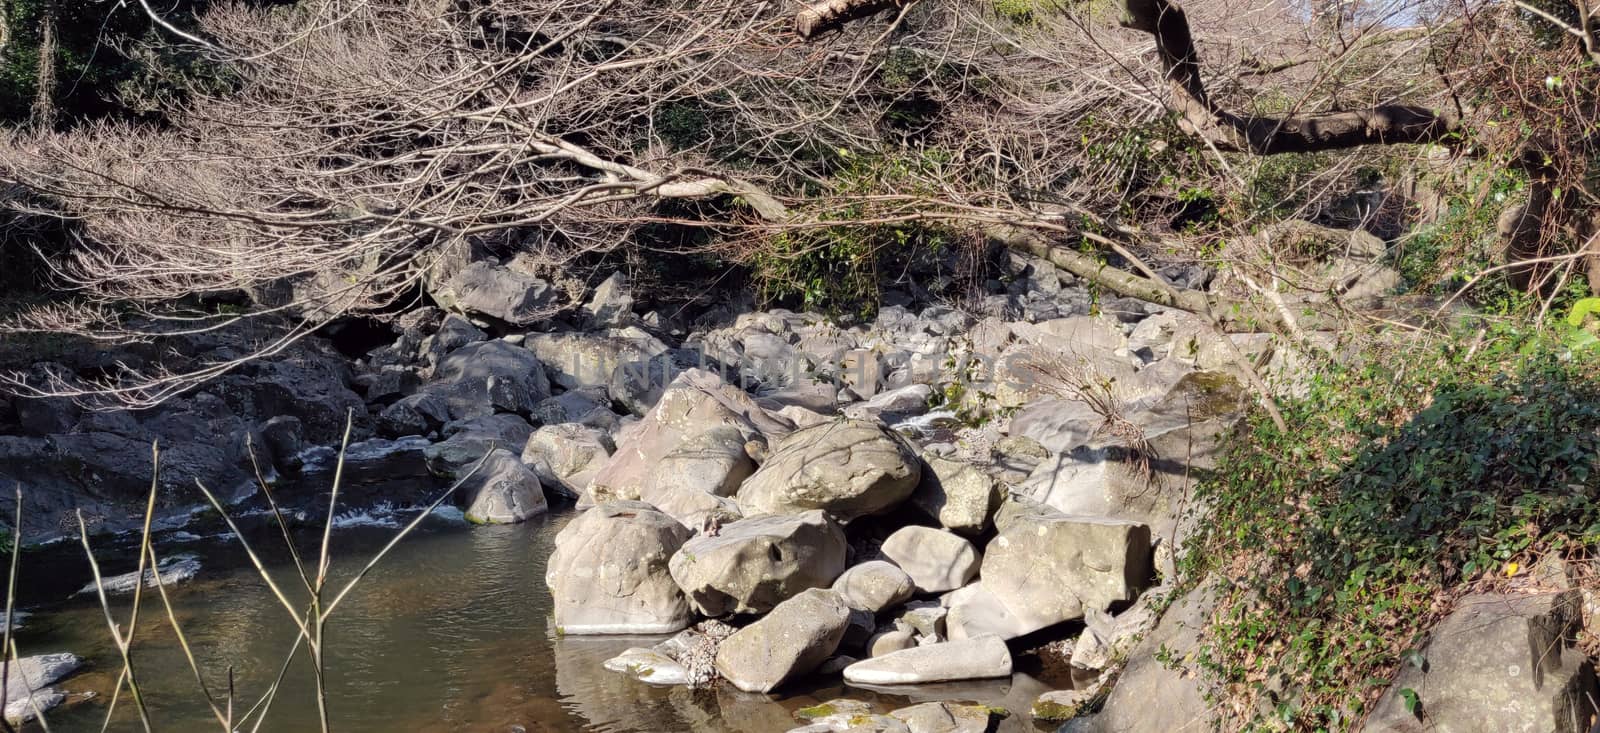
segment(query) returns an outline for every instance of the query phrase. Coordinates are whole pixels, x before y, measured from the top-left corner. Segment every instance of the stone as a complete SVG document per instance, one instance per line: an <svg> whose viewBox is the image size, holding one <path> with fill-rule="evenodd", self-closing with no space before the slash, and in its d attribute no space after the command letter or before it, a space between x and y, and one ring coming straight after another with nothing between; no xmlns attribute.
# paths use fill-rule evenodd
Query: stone
<svg viewBox="0 0 1600 733"><path fill-rule="evenodd" d="M1069 690L1054 690L1041 694L1034 703L1031 711L1035 720L1052 721L1062 721L1076 718L1094 698L1096 690L1067 689Z"/></svg>
<svg viewBox="0 0 1600 733"><path fill-rule="evenodd" d="M848 606L854 609L878 613L898 606L911 598L916 589L912 578L904 571L890 562L880 561L870 561L849 568L834 581L833 589L841 594Z"/></svg>
<svg viewBox="0 0 1600 733"><path fill-rule="evenodd" d="M911 733L986 733L994 728L1004 716L994 708L983 705L962 704L949 702L928 702L892 711L888 715L904 722Z"/></svg>
<svg viewBox="0 0 1600 733"><path fill-rule="evenodd" d="M563 296L559 290L546 281L492 262L481 260L468 264L446 280L441 287L434 287L431 294L442 307L462 313L487 316L514 326L529 326L552 315L561 307Z"/></svg>
<svg viewBox="0 0 1600 733"><path fill-rule="evenodd" d="M1573 642L1581 621L1581 596L1576 590L1533 594L1484 593L1463 597L1447 617L1434 626L1420 652L1422 663L1401 663L1395 680L1375 705L1364 729L1370 731L1551 731L1555 733L1585 733L1589 728L1599 698L1593 667ZM1407 709L1401 689L1413 690L1420 705L1415 714Z"/></svg>
<svg viewBox="0 0 1600 733"><path fill-rule="evenodd" d="M810 672L833 654L844 634L850 614L840 594L831 590L814 588L802 592L780 603L765 617L741 629L723 641L717 652L715 668L739 690L763 693L769 692L785 681Z"/></svg>
<svg viewBox="0 0 1600 733"><path fill-rule="evenodd" d="M797 430L773 443L769 459L739 488L737 499L745 514L790 513L820 508L844 522L892 509L910 496L920 478L921 463L907 441L878 423L847 419Z"/></svg>
<svg viewBox="0 0 1600 733"><path fill-rule="evenodd" d="M627 283L626 275L620 271L613 273L596 287L590 299L581 309L587 315L591 325L602 327L623 325L632 314L634 299Z"/></svg>
<svg viewBox="0 0 1600 733"><path fill-rule="evenodd" d="M520 522L549 511L539 478L512 452L503 448L497 448L488 453L481 467L463 479L457 493L463 501L465 517L472 522L482 524L506 524Z"/></svg>
<svg viewBox="0 0 1600 733"><path fill-rule="evenodd" d="M1084 630L1074 643L1071 655L1072 666L1088 670L1104 670L1127 653L1140 638L1156 625L1159 619L1147 601L1152 592L1146 592L1130 609L1113 616L1097 609L1086 610Z"/></svg>
<svg viewBox="0 0 1600 733"><path fill-rule="evenodd" d="M877 657L917 646L914 630L909 629L896 629L876 634L869 639L865 647L867 658Z"/></svg>
<svg viewBox="0 0 1600 733"><path fill-rule="evenodd" d="M1075 719L1072 730L1084 733L1121 733L1129 731L1215 730L1220 721L1210 700L1212 693L1204 684L1207 676L1195 660L1201 648L1200 636L1216 606L1215 586L1221 580L1213 577L1202 580L1199 586L1174 602L1154 629L1134 648L1099 713L1091 717ZM1151 704L1151 693L1160 690L1160 704ZM1495 730L1475 727L1467 730Z"/></svg>
<svg viewBox="0 0 1600 733"><path fill-rule="evenodd" d="M459 479L464 471L469 470L491 449L522 451L532 436L533 428L523 418L509 414L499 414L448 424L444 429L448 439L428 446L423 452L429 468L434 475L450 479Z"/></svg>
<svg viewBox="0 0 1600 733"><path fill-rule="evenodd" d="M947 531L927 527L907 526L891 534L883 543L881 551L886 558L908 574L919 592L930 593L944 592L966 585L979 570L980 558L976 548L968 540Z"/></svg>
<svg viewBox="0 0 1600 733"><path fill-rule="evenodd" d="M946 642L915 647L860 661L846 668L844 678L851 683L886 685L912 684L1006 677L1012 673L1012 658L1005 642L996 636L989 635L966 640Z"/></svg>
<svg viewBox="0 0 1600 733"><path fill-rule="evenodd" d="M852 405L844 410L845 416L856 419L875 420L891 425L928 412L930 402L935 392L930 385L917 383L884 392L858 404Z"/></svg>
<svg viewBox="0 0 1600 733"><path fill-rule="evenodd" d="M1083 617L1086 609L1106 610L1113 604L1134 600L1152 575L1150 530L1147 525L1123 520L1089 517L1069 516L1047 509L1013 517L986 548L982 565L982 589L1009 611L1024 633ZM958 633L952 620L952 639ZM952 605L952 617L959 609ZM959 615L971 619L968 612Z"/></svg>
<svg viewBox="0 0 1600 733"><path fill-rule="evenodd" d="M659 480L657 476L660 464L669 454L691 440L720 426L731 426L747 440L759 437L771 438L791 430L791 423L766 413L749 395L726 383L716 373L691 369L675 378L652 409L633 427L619 432L616 437L617 449L596 475L591 485L591 493L597 502L619 499L640 499L651 484Z"/></svg>
<svg viewBox="0 0 1600 733"><path fill-rule="evenodd" d="M499 339L468 344L444 357L435 371L435 382L425 388L444 399L449 406L452 417L459 419L501 412L529 414L539 402L551 396L550 384L540 361L526 349Z"/></svg>
<svg viewBox="0 0 1600 733"><path fill-rule="evenodd" d="M607 670L625 673L643 682L659 685L687 685L689 681L687 670L674 659L653 649L637 647L626 649L622 654L605 661L602 666Z"/></svg>
<svg viewBox="0 0 1600 733"><path fill-rule="evenodd" d="M895 623L915 630L919 636L941 640L946 637L946 618L949 610L937 601L920 601L907 604L904 609L896 618Z"/></svg>
<svg viewBox="0 0 1600 733"><path fill-rule="evenodd" d="M717 425L686 438L662 457L640 490L640 497L688 526L699 527L711 514L721 518L740 516L735 502L728 500L757 468L746 448L747 438L744 432L730 425Z"/></svg>
<svg viewBox="0 0 1600 733"><path fill-rule="evenodd" d="M554 549L549 558L545 579L553 599L556 626L561 633L572 635L601 634L651 634L676 632L688 626L694 619L686 599L669 572L668 561L693 533L670 517L641 502L616 502L591 508L574 519L556 536Z"/></svg>
<svg viewBox="0 0 1600 733"><path fill-rule="evenodd" d="M668 563L672 575L695 609L708 616L721 616L728 613L764 613L803 590L829 586L845 569L847 547L841 527L819 510L795 514L750 517L723 525L715 535L699 535L686 542Z"/></svg>
<svg viewBox="0 0 1600 733"><path fill-rule="evenodd" d="M449 403L439 394L428 392L421 392L400 399L382 410L376 419L376 429L380 435L392 438L407 436L422 436L438 430L451 419Z"/></svg>
<svg viewBox="0 0 1600 733"><path fill-rule="evenodd" d="M1146 523L1157 536L1176 539L1180 548L1190 528L1179 523L1180 509L1198 476L1215 465L1225 439L1240 415L1245 394L1236 379L1220 372L1189 372L1162 395L1124 411L1124 418L1139 431L1145 446L1137 449L1095 427L1102 419L1086 414L1081 404L1067 401L1041 402L1024 408L1013 418L1011 432L1033 438L1057 455L1040 463L1014 493L1072 515L1101 516Z"/></svg>
<svg viewBox="0 0 1600 733"><path fill-rule="evenodd" d="M582 387L575 389L570 389L560 394L542 401L535 405L530 417L536 424L551 425L567 423L579 423L610 434L615 432L619 424L617 415L610 410L610 399L604 387Z"/></svg>
<svg viewBox="0 0 1600 733"><path fill-rule="evenodd" d="M926 456L920 482L910 498L910 503L944 527L958 533L969 536L975 536L987 530L991 514L998 505L1001 495L1000 488L994 478L972 464L933 456Z"/></svg>
<svg viewBox="0 0 1600 733"><path fill-rule="evenodd" d="M540 427L530 435L522 451L521 460L532 469L546 488L586 504L593 503L587 493L588 485L610 457L613 447L609 436L594 428L578 423L564 423Z"/></svg>
<svg viewBox="0 0 1600 733"><path fill-rule="evenodd" d="M6 706L4 712L5 718L12 723L19 723L35 719L34 706L45 711L63 702L66 696L48 687L82 667L82 660L71 653L53 653L20 658L10 663L5 691Z"/></svg>
<svg viewBox="0 0 1600 733"><path fill-rule="evenodd" d="M617 329L598 333L546 333L528 334L524 344L545 366L552 381L560 387L570 390L586 387L609 387L616 371L622 366L643 364L668 350L667 345L642 330L634 329Z"/></svg>

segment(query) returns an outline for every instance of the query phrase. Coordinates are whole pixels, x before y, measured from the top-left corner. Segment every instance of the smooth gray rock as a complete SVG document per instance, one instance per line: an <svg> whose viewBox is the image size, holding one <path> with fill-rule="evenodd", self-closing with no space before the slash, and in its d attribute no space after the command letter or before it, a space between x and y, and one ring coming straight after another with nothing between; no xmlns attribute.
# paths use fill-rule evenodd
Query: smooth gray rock
<svg viewBox="0 0 1600 733"><path fill-rule="evenodd" d="M905 723L911 733L988 733L1002 717L995 709L988 706L945 702L929 702L891 711L889 715Z"/></svg>
<svg viewBox="0 0 1600 733"><path fill-rule="evenodd" d="M452 423L443 428L448 436L446 440L430 445L423 451L429 470L437 476L457 480L465 471L469 470L492 449L503 449L516 452L523 451L533 432L532 426L519 416L510 414L498 414Z"/></svg>
<svg viewBox="0 0 1600 733"><path fill-rule="evenodd" d="M1157 626L1134 648L1100 712L1091 717L1074 719L1067 728L1077 733L1134 733L1188 730L1215 730L1219 721L1208 698L1210 692L1205 686L1206 675L1194 660L1200 646L1200 635L1216 606L1215 584L1220 579L1206 578L1194 590L1176 600L1163 615ZM1160 704L1151 705L1151 693L1160 690ZM1471 730L1495 730L1490 727Z"/></svg>
<svg viewBox="0 0 1600 733"><path fill-rule="evenodd" d="M979 571L980 556L971 542L948 531L928 527L907 526L891 534L881 546L881 552L886 558L908 574L919 592L934 593L949 591L966 585Z"/></svg>
<svg viewBox="0 0 1600 733"><path fill-rule="evenodd" d="M838 592L825 589L808 589L778 604L767 616L739 630L722 642L716 656L716 669L740 691L768 693L785 681L813 670L837 650L848 624L849 610Z"/></svg>
<svg viewBox="0 0 1600 733"><path fill-rule="evenodd" d="M442 285L433 288L431 294L442 307L462 313L483 315L517 326L531 325L554 314L562 303L563 296L558 289L541 279L492 262L480 260L467 265L446 280Z"/></svg>
<svg viewBox="0 0 1600 733"><path fill-rule="evenodd" d="M1421 649L1422 666L1403 662L1393 683L1374 707L1363 730L1372 731L1457 733L1471 731L1582 733L1588 730L1599 698L1593 667L1573 642L1581 624L1581 597L1577 590L1531 594L1495 593L1473 595L1461 599L1452 613L1430 630L1428 643ZM1413 689L1420 704L1417 715L1409 712L1398 690Z"/></svg>
<svg viewBox="0 0 1600 733"><path fill-rule="evenodd" d="M655 406L636 424L619 432L615 437L617 450L596 475L591 485L591 493L597 502L619 499L641 499L649 486L658 480L658 468L670 453L699 436L721 426L733 427L748 441L760 437L771 438L793 429L787 421L769 414L744 392L726 383L715 373L699 370L691 370L676 377Z"/></svg>
<svg viewBox="0 0 1600 733"><path fill-rule="evenodd" d="M916 590L913 580L907 573L890 562L882 561L871 561L850 567L834 581L833 588L841 594L848 606L854 609L878 613L897 606L910 599Z"/></svg>
<svg viewBox="0 0 1600 733"><path fill-rule="evenodd" d="M464 509L465 517L471 522L483 524L503 524L518 523L548 511L547 501L538 478L512 451L497 448L490 452L478 469L466 477L458 490ZM471 471L470 466L462 471Z"/></svg>
<svg viewBox="0 0 1600 733"><path fill-rule="evenodd" d="M689 675L687 669L670 657L654 649L634 647L626 650L621 654L605 661L603 665L605 669L627 674L643 682L658 685L688 685Z"/></svg>
<svg viewBox="0 0 1600 733"><path fill-rule="evenodd" d="M910 629L895 629L876 634L870 638L865 645L866 657L870 658L883 656L895 652L915 647L917 645L914 631Z"/></svg>
<svg viewBox="0 0 1600 733"><path fill-rule="evenodd" d="M944 527L967 536L975 536L987 530L992 513L999 503L1001 492L996 480L973 464L928 455L924 460L925 467L919 484L911 496L910 503Z"/></svg>
<svg viewBox="0 0 1600 733"><path fill-rule="evenodd" d="M737 505L730 499L741 483L755 471L755 464L745 447L748 441L744 432L732 425L715 425L706 430L689 436L661 458L640 489L640 497L690 527L701 527L710 515L723 519L738 518Z"/></svg>
<svg viewBox="0 0 1600 733"><path fill-rule="evenodd" d="M523 447L521 460L532 469L546 488L586 504L593 503L587 494L588 485L610 457L613 447L609 436L597 429L577 422L543 426L533 432Z"/></svg>
<svg viewBox="0 0 1600 733"><path fill-rule="evenodd" d="M65 695L48 687L77 670L82 664L82 660L71 653L56 653L23 657L9 664L5 695L7 702L4 712L5 719L13 723L20 723L36 718L34 708L49 710L64 701Z"/></svg>
<svg viewBox="0 0 1600 733"><path fill-rule="evenodd" d="M1005 642L996 636L988 635L972 639L919 646L856 662L844 670L844 678L853 683L888 685L911 684L1005 677L1012 673L1012 659Z"/></svg>
<svg viewBox="0 0 1600 733"><path fill-rule="evenodd" d="M846 419L797 430L773 443L769 459L738 489L738 503L747 515L792 513L814 509L824 510L844 522L893 509L911 495L921 475L921 462L904 439L878 423Z"/></svg>
<svg viewBox="0 0 1600 733"><path fill-rule="evenodd" d="M972 634L977 629L1000 631L986 624L1003 617L1011 633L1000 633L1009 638L1083 616L1086 609L1106 610L1114 603L1132 601L1152 576L1150 527L1124 520L1068 516L1044 509L1010 519L987 547L982 562L980 592L951 606L950 631L952 639Z"/></svg>
<svg viewBox="0 0 1600 733"><path fill-rule="evenodd" d="M729 613L764 613L805 589L829 586L845 569L846 545L842 528L819 510L791 515L766 515L742 519L722 526L716 535L699 535L689 540L669 561L672 577L685 592L693 608L708 616L719 616Z"/></svg>
<svg viewBox="0 0 1600 733"><path fill-rule="evenodd" d="M564 634L651 634L676 632L688 626L694 618L686 599L668 571L668 561L692 533L670 517L641 502L614 502L589 509L570 522L556 537L554 550L549 557L545 579L553 598L556 627Z"/></svg>
<svg viewBox="0 0 1600 733"><path fill-rule="evenodd" d="M449 406L452 417L457 419L481 416L498 412L529 414L539 402L551 396L550 384L542 364L534 355L522 347L498 339L468 344L444 357L436 369L434 382L426 387L426 391L439 395Z"/></svg>

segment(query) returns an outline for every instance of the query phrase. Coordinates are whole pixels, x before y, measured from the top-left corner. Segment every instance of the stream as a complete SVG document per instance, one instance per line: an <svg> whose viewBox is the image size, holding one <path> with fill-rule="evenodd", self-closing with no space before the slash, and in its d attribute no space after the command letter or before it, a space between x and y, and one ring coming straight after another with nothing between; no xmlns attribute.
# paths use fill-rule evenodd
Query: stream
<svg viewBox="0 0 1600 733"><path fill-rule="evenodd" d="M708 690L654 687L602 668L602 662L631 646L649 646L664 637L557 637L542 576L557 532L577 513L567 508L516 526L471 526L450 508L430 516L361 582L329 621L326 653L332 729L339 731L784 731L798 725L793 710L844 695L892 708L927 700L962 698L1023 712L1048 685L1028 673L995 682L881 690L846 689L840 681L770 696L741 693L724 684ZM160 534L157 549L164 561L188 553L203 563L195 578L168 587L174 610L213 692L224 695L231 668L238 712L251 707L277 676L296 638L293 622L232 539L221 534L197 535L185 528ZM81 546L64 542L24 554L21 603L31 612L16 637L21 655L68 651L85 658L85 668L59 685L71 694L67 703L46 715L54 731L99 730L121 665L95 594L74 592L90 580ZM220 726L206 704L155 591L145 595L134 645L135 671L156 731L216 730ZM332 539L332 587L339 587L389 540L409 515L343 514ZM302 650L292 663L260 730L316 731L318 716L308 655ZM306 597L276 528L263 519L245 533L253 546L268 554L268 570L296 600ZM94 540L106 576L129 571L138 548L127 538ZM314 566L321 531L307 522L296 535L305 563ZM141 730L136 708L123 696L110 729ZM132 594L111 596L119 624L126 621ZM1014 715L1004 729L1029 730L1033 725Z"/></svg>

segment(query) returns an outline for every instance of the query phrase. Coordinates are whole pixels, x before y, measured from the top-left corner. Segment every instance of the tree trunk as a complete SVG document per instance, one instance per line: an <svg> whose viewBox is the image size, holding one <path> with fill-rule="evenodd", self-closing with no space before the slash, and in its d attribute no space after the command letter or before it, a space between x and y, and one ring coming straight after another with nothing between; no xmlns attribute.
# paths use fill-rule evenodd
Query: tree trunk
<svg viewBox="0 0 1600 733"><path fill-rule="evenodd" d="M55 0L44 0L41 6L39 24L40 39L38 49L38 61L35 83L35 97L31 110L31 119L34 126L41 129L48 129L54 126L56 113L55 96L57 81L57 35L55 5Z"/></svg>
<svg viewBox="0 0 1600 733"><path fill-rule="evenodd" d="M795 21L796 32L804 39L811 39L818 35L841 27L854 20L867 17L887 9L902 7L912 0L823 0L804 7L797 13Z"/></svg>

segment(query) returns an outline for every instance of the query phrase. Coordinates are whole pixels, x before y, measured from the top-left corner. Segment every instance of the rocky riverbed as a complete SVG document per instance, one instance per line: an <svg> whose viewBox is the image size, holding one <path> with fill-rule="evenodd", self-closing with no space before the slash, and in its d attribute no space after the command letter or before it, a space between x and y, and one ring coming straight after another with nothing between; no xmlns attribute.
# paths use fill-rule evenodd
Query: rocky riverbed
<svg viewBox="0 0 1600 733"><path fill-rule="evenodd" d="M570 505L579 513L552 539L541 587L516 590L548 595L555 638L649 636L584 670L684 690L779 696L835 686L841 695L789 713L796 730L969 731L1016 729L1072 718L1091 701L1105 700L1100 715L1073 720L1074 729L1167 730L1208 715L1195 675L1154 662L1157 649L1193 643L1186 616L1205 612L1203 591L1170 602L1176 555L1198 515L1190 491L1248 405L1247 368L1281 391L1296 390L1298 354L1269 334L1222 334L1195 315L1102 297L1044 263L1013 255L1002 279L961 308L907 296L864 323L841 323L822 315L715 305L695 312L641 309L619 273L566 321L523 319L543 290L491 263L453 280L440 304L400 315L391 338L353 358L316 338L157 408L138 412L82 412L58 400L13 400L5 405L0 478L26 484L25 542L46 542L74 530L71 511L89 512L101 533L128 530L150 473L150 442L162 443L161 529L178 533L197 517L196 480L242 508L259 501L249 449L294 512L317 515L349 415L342 507L416 507L453 481L467 522L512 525ZM1077 683L1035 687L1005 709L962 694L961 683L1014 679L1022 657L1066 669ZM99 357L39 366L38 370L84 375ZM195 358L239 348L234 343L195 341ZM926 701L896 708L856 690ZM1509 610L1508 624L1551 613ZM1594 681L1573 670L1574 691Z"/></svg>

